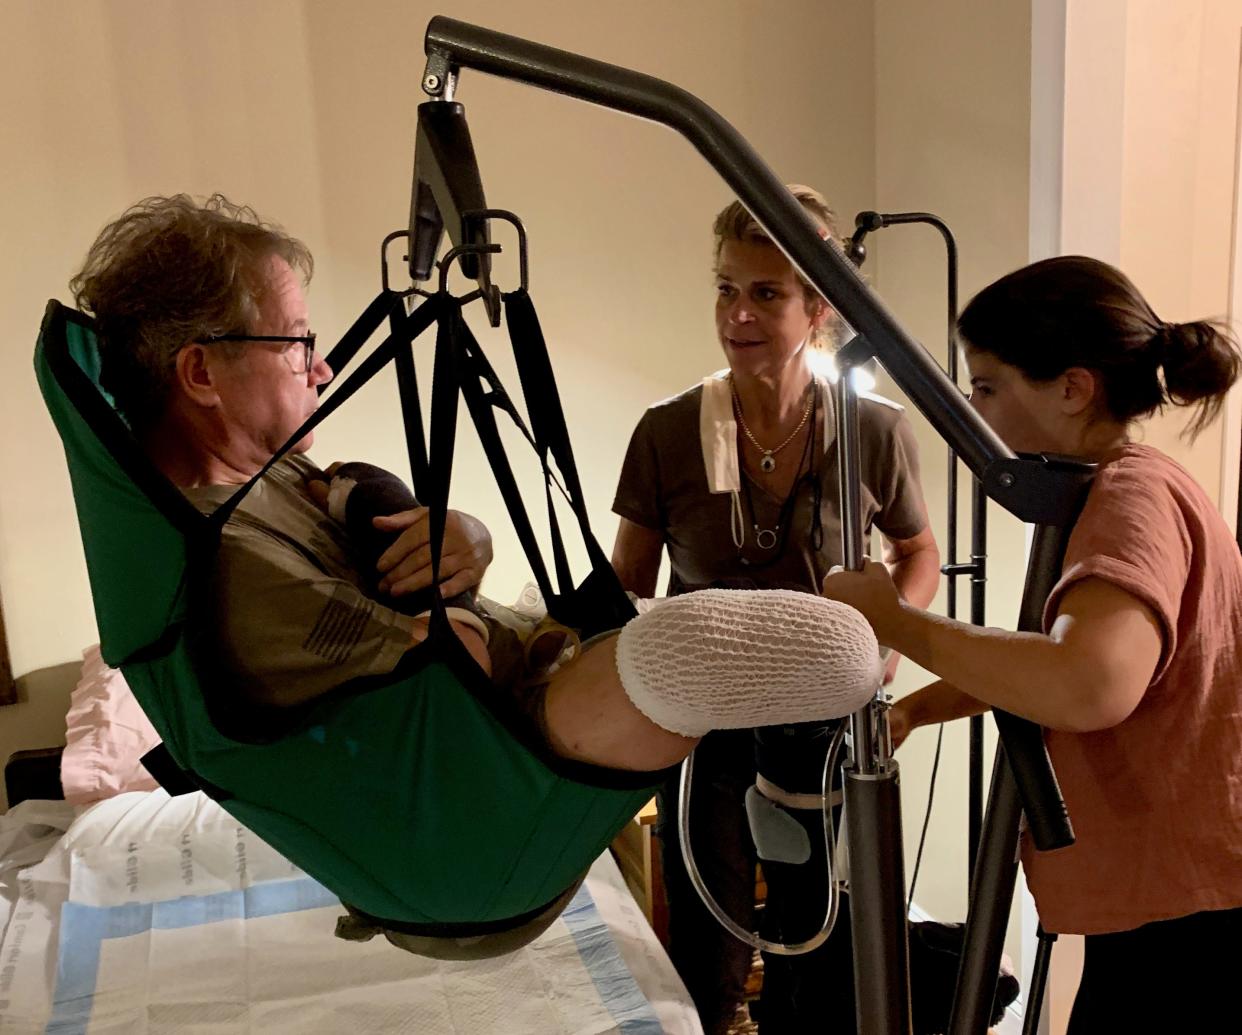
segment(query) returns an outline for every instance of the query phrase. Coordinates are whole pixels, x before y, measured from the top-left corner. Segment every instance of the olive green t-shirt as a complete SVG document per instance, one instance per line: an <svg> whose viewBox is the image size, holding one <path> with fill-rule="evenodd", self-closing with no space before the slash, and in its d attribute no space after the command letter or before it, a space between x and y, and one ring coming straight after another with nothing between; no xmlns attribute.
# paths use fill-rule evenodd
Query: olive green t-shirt
<svg viewBox="0 0 1242 1035"><path fill-rule="evenodd" d="M356 677L390 673L412 642L413 620L366 596L359 570L361 559L354 553L344 529L322 511L305 490L305 479L317 470L305 457L283 458L245 497L224 527L211 590L209 643L216 648L223 669L239 680L242 693L263 704L291 705L317 697ZM183 490L188 499L202 512L209 513L236 493L238 486L218 485Z"/></svg>
<svg viewBox="0 0 1242 1035"><path fill-rule="evenodd" d="M740 471L743 484L736 505L731 492L710 492L700 422L703 384L649 408L638 423L629 444L613 506L615 514L663 534L672 569L669 595L727 580L752 580L760 585L798 586L817 593L827 570L841 562L838 467L832 412L824 412L808 461L811 477L802 480L789 506L788 529L774 550L760 547L752 526L773 529L784 503ZM862 512L866 531L874 527L891 539L908 539L922 532L927 523L919 482L916 441L901 407L875 396L859 395ZM734 543L733 506L742 507L743 545ZM822 541L813 543L815 483L819 485L818 500ZM821 410L832 405L823 392ZM824 450L824 428L831 438ZM736 450L736 441L723 447Z"/></svg>

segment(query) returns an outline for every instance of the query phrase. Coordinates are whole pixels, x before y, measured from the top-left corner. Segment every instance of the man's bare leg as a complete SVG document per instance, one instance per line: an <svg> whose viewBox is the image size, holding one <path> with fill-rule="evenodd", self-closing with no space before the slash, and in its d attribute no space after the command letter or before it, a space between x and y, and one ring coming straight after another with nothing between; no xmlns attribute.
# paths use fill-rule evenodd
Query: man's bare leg
<svg viewBox="0 0 1242 1035"><path fill-rule="evenodd" d="M598 643L556 673L548 687L545 700L545 721L551 747L562 757L608 767L638 771L653 771L676 764L686 757L699 740L667 731L648 718L633 705L621 684L616 665L617 635Z"/></svg>
<svg viewBox="0 0 1242 1035"><path fill-rule="evenodd" d="M619 769L650 771L678 763L708 730L832 719L853 713L878 691L883 671L874 634L858 611L812 595L785 591L707 590L672 598L631 621L621 632L594 645L554 675L545 695L545 724L553 749L565 757Z"/></svg>

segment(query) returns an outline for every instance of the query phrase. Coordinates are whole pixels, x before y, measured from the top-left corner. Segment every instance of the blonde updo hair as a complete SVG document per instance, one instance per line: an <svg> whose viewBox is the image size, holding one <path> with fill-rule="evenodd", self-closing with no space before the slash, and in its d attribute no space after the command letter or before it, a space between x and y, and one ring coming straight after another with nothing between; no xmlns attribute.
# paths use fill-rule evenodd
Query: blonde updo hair
<svg viewBox="0 0 1242 1035"><path fill-rule="evenodd" d="M752 242L777 247L769 235L740 201L735 200L716 216L713 226L713 265L718 268L722 250L726 241ZM820 229L822 236L839 239L835 213L820 192L806 185L788 183L786 187ZM829 315L823 326L816 331L809 343L816 348L831 351L839 344L841 322L834 308L795 270L808 306L818 301L828 306Z"/></svg>

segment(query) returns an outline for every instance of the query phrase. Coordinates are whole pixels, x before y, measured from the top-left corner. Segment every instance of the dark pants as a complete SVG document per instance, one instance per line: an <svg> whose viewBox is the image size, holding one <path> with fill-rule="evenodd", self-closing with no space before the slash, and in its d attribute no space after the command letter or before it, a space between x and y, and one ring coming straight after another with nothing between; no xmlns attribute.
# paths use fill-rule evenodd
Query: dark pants
<svg viewBox="0 0 1242 1035"><path fill-rule="evenodd" d="M849 895L842 894L834 928L824 943L810 953L794 956L763 953L764 978L757 1016L760 1035L801 1035L823 1031L851 1035L856 1029ZM770 940L788 944L807 940L821 930L827 907L827 883L822 811L792 812L807 831L812 848L811 860L799 865L770 862L762 863L768 891L760 932Z"/></svg>
<svg viewBox="0 0 1242 1035"><path fill-rule="evenodd" d="M1242 908L1198 913L1180 918L1148 924L1132 931L1086 936L1083 974L1066 1035L1093 1035L1106 1032L1165 1033L1238 1031L1239 1008L1234 1000L1242 970Z"/></svg>
<svg viewBox="0 0 1242 1035"><path fill-rule="evenodd" d="M708 734L696 749L691 804L692 848L701 875L717 902L745 929L754 930L754 882L756 855L745 811L744 796L756 777L756 740L751 731L721 731ZM669 953L698 1009L706 1035L724 1035L742 1000L752 957L752 948L729 935L709 913L690 882L680 850L677 828L678 796L675 781L661 789L659 800L663 869L669 914ZM814 952L793 958L764 953L764 983L756 1014L762 1035L796 1035L827 1028L847 1034L855 1029L848 897L843 896L837 922L831 937ZM820 929L826 912L827 878L822 812L811 810L792 813L806 829L812 849L810 861L799 865L765 862L762 867L768 890L761 928L764 937L789 943L806 940ZM821 733L788 736L771 729L758 745L759 762L789 790L818 790L819 780L808 774L822 771L825 740ZM787 765L792 756L801 756L805 779ZM781 765L764 759L771 755L781 755Z"/></svg>
<svg viewBox="0 0 1242 1035"><path fill-rule="evenodd" d="M764 953L764 982L756 1014L761 1035L794 1035L822 1031L851 1035L855 1030L852 947L848 896L842 896L836 924L826 941L812 952L795 956ZM828 880L823 812L818 809L787 810L805 830L811 850L810 859L798 865L768 860L761 862L768 890L760 930L767 939L787 944L805 941L817 933L823 925L827 908ZM817 794L822 790L824 763L836 724L808 723L760 728L754 731L756 769L783 790L800 794ZM833 791L840 792L840 769L833 774ZM835 825L841 821L840 806L833 809Z"/></svg>
<svg viewBox="0 0 1242 1035"><path fill-rule="evenodd" d="M710 732L696 748L691 803L692 847L696 864L713 897L738 924L750 931L754 928L755 853L744 808L744 793L755 781L751 732L747 730ZM658 794L659 820L664 881L668 907L668 951L698 1010L706 1035L724 1035L742 1001L753 950L725 931L705 907L691 883L683 861L678 834L679 796L675 779L664 786Z"/></svg>

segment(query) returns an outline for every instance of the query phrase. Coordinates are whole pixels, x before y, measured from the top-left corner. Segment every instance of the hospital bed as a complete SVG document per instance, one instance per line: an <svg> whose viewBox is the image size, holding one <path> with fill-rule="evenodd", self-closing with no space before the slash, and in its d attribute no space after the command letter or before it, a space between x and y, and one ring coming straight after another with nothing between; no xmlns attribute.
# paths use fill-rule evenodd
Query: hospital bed
<svg viewBox="0 0 1242 1035"><path fill-rule="evenodd" d="M702 1030L692 1003L609 852L597 859L566 913L540 939L513 955L483 961L441 962L405 953L380 938L352 943L333 936L342 907L333 896L200 793L171 797L158 790L124 792L86 806L40 797L16 801L0 819L0 1032L213 1032L416 1032L422 1035L606 1035L694 1035ZM19 798L27 787L49 791L47 767L56 757L26 754L6 775L10 793Z"/></svg>

